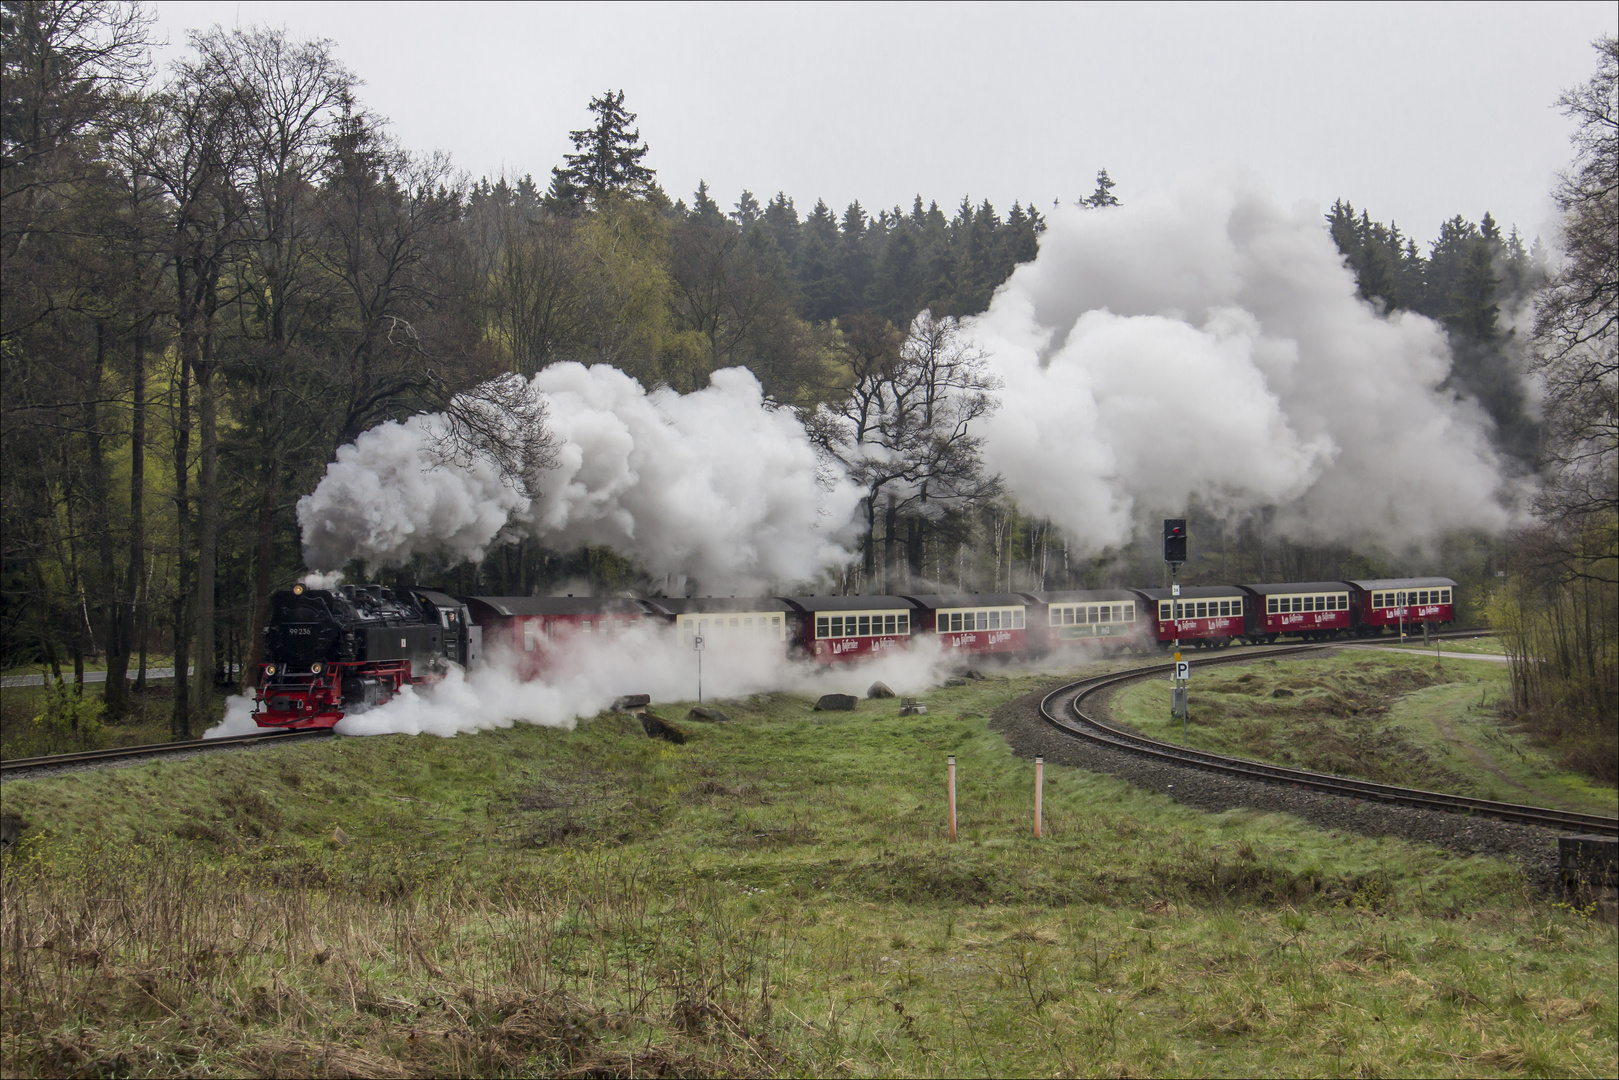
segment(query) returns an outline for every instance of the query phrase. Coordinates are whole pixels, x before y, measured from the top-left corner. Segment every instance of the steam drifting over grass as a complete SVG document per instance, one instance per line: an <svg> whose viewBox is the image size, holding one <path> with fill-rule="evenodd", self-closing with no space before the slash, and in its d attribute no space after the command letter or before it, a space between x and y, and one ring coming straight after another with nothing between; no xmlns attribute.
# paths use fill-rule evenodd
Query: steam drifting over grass
<svg viewBox="0 0 1619 1080"><path fill-rule="evenodd" d="M690 700L698 696L697 654L665 625L645 622L614 635L582 636L556 643L549 674L540 679L523 681L516 673L520 657L494 649L487 664L470 672L454 667L443 683L410 688L381 708L345 717L336 728L341 735L368 735L398 733L448 736L524 723L571 730L579 719L597 715L621 695L646 693L656 702ZM941 682L948 667L965 659L945 656L932 635L916 635L909 649L889 651L864 664L823 667L787 660L783 643L758 640L721 641L702 655L702 689L706 699L735 698L764 692L786 692L814 696L827 693L861 694L878 679L900 694L917 694ZM252 719L253 699L239 696L230 698L224 721L207 732L206 738L258 731Z"/></svg>

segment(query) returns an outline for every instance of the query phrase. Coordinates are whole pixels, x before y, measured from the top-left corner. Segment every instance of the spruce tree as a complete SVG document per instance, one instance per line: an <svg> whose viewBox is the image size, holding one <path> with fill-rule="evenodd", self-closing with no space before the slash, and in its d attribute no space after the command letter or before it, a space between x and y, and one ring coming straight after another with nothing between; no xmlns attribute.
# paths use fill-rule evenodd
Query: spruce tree
<svg viewBox="0 0 1619 1080"><path fill-rule="evenodd" d="M1084 206L1092 208L1102 208L1120 205L1119 200L1111 194L1112 190L1116 185L1110 178L1105 167L1098 171L1096 179L1096 189L1091 196L1081 201Z"/></svg>
<svg viewBox="0 0 1619 1080"><path fill-rule="evenodd" d="M597 118L591 127L569 132L576 153L565 155L565 166L554 168L550 196L557 201L599 200L610 195L644 195L655 186L655 172L640 163L650 149L641 139L639 128L631 129L637 115L624 110L624 92L620 90L592 98L587 108Z"/></svg>

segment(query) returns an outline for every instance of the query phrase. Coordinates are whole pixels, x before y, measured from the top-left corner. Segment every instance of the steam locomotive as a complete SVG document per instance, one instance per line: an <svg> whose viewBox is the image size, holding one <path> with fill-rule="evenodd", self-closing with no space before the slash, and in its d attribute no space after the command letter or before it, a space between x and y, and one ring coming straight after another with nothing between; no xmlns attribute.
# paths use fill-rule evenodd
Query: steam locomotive
<svg viewBox="0 0 1619 1080"><path fill-rule="evenodd" d="M406 685L441 681L451 664L464 665L472 660L475 632L465 604L443 593L417 588L394 590L377 585L344 585L330 591L297 586L273 594L270 623L265 629L267 658L260 681L254 720L262 727L331 727L347 713L360 713L389 701Z"/></svg>
<svg viewBox="0 0 1619 1080"><path fill-rule="evenodd" d="M437 682L455 665L476 665L485 646L508 656L520 678L539 679L567 661L566 643L593 640L606 645L645 622L666 626L687 646L724 648L748 642L808 663L831 665L865 660L930 636L945 653L966 657L1104 653L1159 648L1219 648L1235 643L1273 642L1283 634L1310 640L1375 636L1396 628L1445 627L1454 620L1456 582L1445 577L1266 584L959 595L722 598L532 597L454 597L429 589L347 584L331 591L298 586L274 595L255 721L268 728L330 727L345 716L385 704L405 686Z"/></svg>

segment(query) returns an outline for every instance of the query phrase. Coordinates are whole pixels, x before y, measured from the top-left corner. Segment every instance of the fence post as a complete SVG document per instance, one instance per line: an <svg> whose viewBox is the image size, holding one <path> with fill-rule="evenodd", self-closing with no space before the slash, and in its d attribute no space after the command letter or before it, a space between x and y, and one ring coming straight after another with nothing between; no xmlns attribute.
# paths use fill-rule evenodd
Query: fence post
<svg viewBox="0 0 1619 1080"><path fill-rule="evenodd" d="M948 837L950 841L955 841L957 836L956 791L956 758L952 755L947 757Z"/></svg>
<svg viewBox="0 0 1619 1080"><path fill-rule="evenodd" d="M1037 756L1035 760L1035 808L1034 835L1037 840L1042 834L1043 800L1043 757Z"/></svg>

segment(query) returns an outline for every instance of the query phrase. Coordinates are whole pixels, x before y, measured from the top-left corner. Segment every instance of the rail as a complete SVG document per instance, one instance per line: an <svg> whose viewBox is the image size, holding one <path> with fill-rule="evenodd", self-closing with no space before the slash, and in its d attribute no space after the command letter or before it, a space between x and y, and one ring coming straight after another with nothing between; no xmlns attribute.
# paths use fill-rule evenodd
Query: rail
<svg viewBox="0 0 1619 1080"><path fill-rule="evenodd" d="M1080 709L1082 701L1093 694L1123 683L1172 671L1172 664L1159 664L1081 680L1056 689L1041 700L1040 713L1049 723L1068 734L1115 749L1180 765L1268 783L1279 783L1356 798L1425 809L1480 816L1572 832L1619 836L1619 819L1426 791L1269 764L1175 745L1127 731L1096 719ZM1301 654L1337 647L1332 643L1265 648L1232 656L1197 657L1190 662L1201 667L1243 662L1254 658Z"/></svg>
<svg viewBox="0 0 1619 1080"><path fill-rule="evenodd" d="M199 739L23 758L0 761L0 775L37 769L109 761L159 757L188 752L293 741L331 736L331 729L304 729L293 731L272 731L207 739Z"/></svg>

